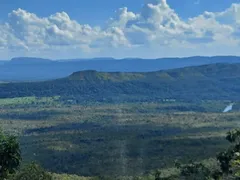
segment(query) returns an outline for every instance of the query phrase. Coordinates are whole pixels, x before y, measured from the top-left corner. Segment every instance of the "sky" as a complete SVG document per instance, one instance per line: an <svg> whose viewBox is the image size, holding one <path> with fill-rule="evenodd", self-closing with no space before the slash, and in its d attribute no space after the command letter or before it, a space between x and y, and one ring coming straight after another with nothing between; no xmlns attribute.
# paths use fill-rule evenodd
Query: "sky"
<svg viewBox="0 0 240 180"><path fill-rule="evenodd" d="M202 56L229 55L240 55L240 0L67 0L0 0L0 59L6 60L14 57L25 56L38 57L56 59L107 57L123 58L130 57L150 58L171 57Z"/></svg>

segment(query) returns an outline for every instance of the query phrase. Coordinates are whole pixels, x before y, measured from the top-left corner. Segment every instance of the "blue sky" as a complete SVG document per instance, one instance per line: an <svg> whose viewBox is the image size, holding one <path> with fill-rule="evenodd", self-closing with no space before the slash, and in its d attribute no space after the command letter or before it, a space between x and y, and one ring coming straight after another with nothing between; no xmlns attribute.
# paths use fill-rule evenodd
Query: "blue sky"
<svg viewBox="0 0 240 180"><path fill-rule="evenodd" d="M42 17L48 16L57 12L64 11L68 13L71 18L76 20L80 23L85 23L93 25L100 25L104 23L109 17L113 16L114 12L119 8L124 7L128 7L131 11L135 12L139 12L141 8L144 3L144 0L0 0L0 19L6 19L8 15L11 11L16 9L21 8L29 12L32 12ZM186 18L198 15L206 11L216 12L217 11L222 11L227 8L233 3L239 2L239 0L168 0L168 3L182 18Z"/></svg>
<svg viewBox="0 0 240 180"><path fill-rule="evenodd" d="M84 57L111 56L119 58L132 56L137 57L146 57L151 58L169 56L213 55L238 55L239 48L238 37L238 33L240 18L240 9L239 0L128 0L50 0L0 0L0 23L2 38L0 38L0 59L8 59L17 56L38 56L52 58L69 58ZM228 39L227 43L223 44L224 38ZM205 11L210 12L211 16L206 15Z"/></svg>

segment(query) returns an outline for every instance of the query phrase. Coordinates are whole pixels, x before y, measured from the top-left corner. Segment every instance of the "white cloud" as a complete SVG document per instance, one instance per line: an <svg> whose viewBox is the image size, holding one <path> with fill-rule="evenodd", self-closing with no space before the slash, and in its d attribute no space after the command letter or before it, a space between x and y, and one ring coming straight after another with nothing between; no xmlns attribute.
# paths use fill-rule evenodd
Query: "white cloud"
<svg viewBox="0 0 240 180"><path fill-rule="evenodd" d="M66 12L59 12L48 17L38 17L36 14L28 12L22 9L15 10L10 13L8 19L4 24L0 24L0 51L8 51L8 54L16 55L20 52L24 52L31 55L41 56L43 54L58 58L65 56L93 56L97 55L118 56L143 56L143 50L148 51L144 53L149 57L172 55L171 56L206 55L205 47L211 54L211 48L213 53L228 53L230 49L239 49L240 25L240 4L233 4L227 9L221 12L204 12L202 15L184 20L169 6L166 0L145 0L145 3L140 12L136 13L129 11L126 6L117 10L114 17L109 19L105 27L103 28L80 24L76 21L71 19Z"/></svg>
<svg viewBox="0 0 240 180"><path fill-rule="evenodd" d="M97 27L92 27L88 25L82 25L75 21L70 19L67 13L63 12L55 14L45 18L41 18L34 14L21 9L17 9L10 13L8 22L5 24L1 34L5 35L4 39L0 39L0 46L6 46L4 43L8 42L7 46L9 49L13 46L17 45L22 46L30 51L40 51L54 49L60 49L61 46L64 49L69 48L70 50L78 48L83 51L87 50L88 52L90 44L94 43L98 41L109 41L108 44L114 47L118 47L118 45L126 45L127 41L124 37L123 32L118 28L110 28L104 31Z"/></svg>
<svg viewBox="0 0 240 180"><path fill-rule="evenodd" d="M125 28L127 23L130 21L137 19L137 16L139 16L133 13L134 12L129 12L127 7L123 7L125 8L121 8L116 11L116 16L114 18L110 18L108 26L118 27L121 28Z"/></svg>

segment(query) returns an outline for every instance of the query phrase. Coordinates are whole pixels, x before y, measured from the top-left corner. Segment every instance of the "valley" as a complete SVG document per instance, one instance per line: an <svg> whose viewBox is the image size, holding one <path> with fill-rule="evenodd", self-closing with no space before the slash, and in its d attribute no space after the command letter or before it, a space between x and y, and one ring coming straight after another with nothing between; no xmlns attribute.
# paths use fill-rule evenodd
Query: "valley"
<svg viewBox="0 0 240 180"><path fill-rule="evenodd" d="M19 0L0 0L0 180L240 180L240 4L240 0L222 1L184 0L121 0L109 1L93 0L43 1Z"/></svg>
<svg viewBox="0 0 240 180"><path fill-rule="evenodd" d="M19 138L24 165L33 161L38 163L48 171L53 172L58 179L65 177L81 179L87 178L108 177L116 179L132 179L136 177L144 179L154 179L155 169L161 169L167 175L177 173L173 163L178 160L182 163L187 163L191 160L216 164L215 158L217 153L229 146L225 138L227 132L240 126L240 106L238 92L240 87L239 64L214 64L195 67L191 67L162 71L143 73L108 73L93 71L86 71L76 72L69 76L61 79L39 82L32 82L6 83L0 84L0 126L5 133L16 135ZM234 101L233 110L227 113L223 113L224 108Z"/></svg>

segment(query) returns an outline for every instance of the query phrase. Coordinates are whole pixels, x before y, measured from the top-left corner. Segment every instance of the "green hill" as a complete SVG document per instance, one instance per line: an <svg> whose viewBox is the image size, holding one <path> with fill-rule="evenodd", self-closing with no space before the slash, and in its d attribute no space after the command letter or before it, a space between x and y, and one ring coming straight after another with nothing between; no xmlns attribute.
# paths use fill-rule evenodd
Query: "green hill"
<svg viewBox="0 0 240 180"><path fill-rule="evenodd" d="M147 101L157 101L168 98L175 99L181 101L217 100L240 100L239 91L240 93L240 64L212 64L195 67L190 67L171 70L141 73L99 72L91 70L76 72L65 78L50 81L25 83L16 83L0 84L0 98L20 97L29 96L37 96L41 97L52 96L61 96L61 100L68 100L73 99L80 103L85 101L118 102Z"/></svg>
<svg viewBox="0 0 240 180"><path fill-rule="evenodd" d="M56 79L65 77L74 72L86 70L94 70L102 72L149 72L161 70L173 69L194 66L207 65L205 64L226 63L230 64L235 63L240 63L240 57L234 56L215 56L211 57L195 56L196 57L170 58L147 59L135 58L118 59L110 58L106 58L80 59L75 59L55 60L45 59L34 57L20 57L14 58L9 61L0 61L0 81L14 82L31 81L39 81Z"/></svg>
<svg viewBox="0 0 240 180"><path fill-rule="evenodd" d="M104 72L99 72L91 70L87 70L89 71L84 71L76 72L66 78L69 80L79 80L84 81L89 83L94 82L102 82L106 81L115 82L120 82L136 80L140 80L146 77L144 73L127 73L119 72L113 73L115 72L110 73Z"/></svg>

